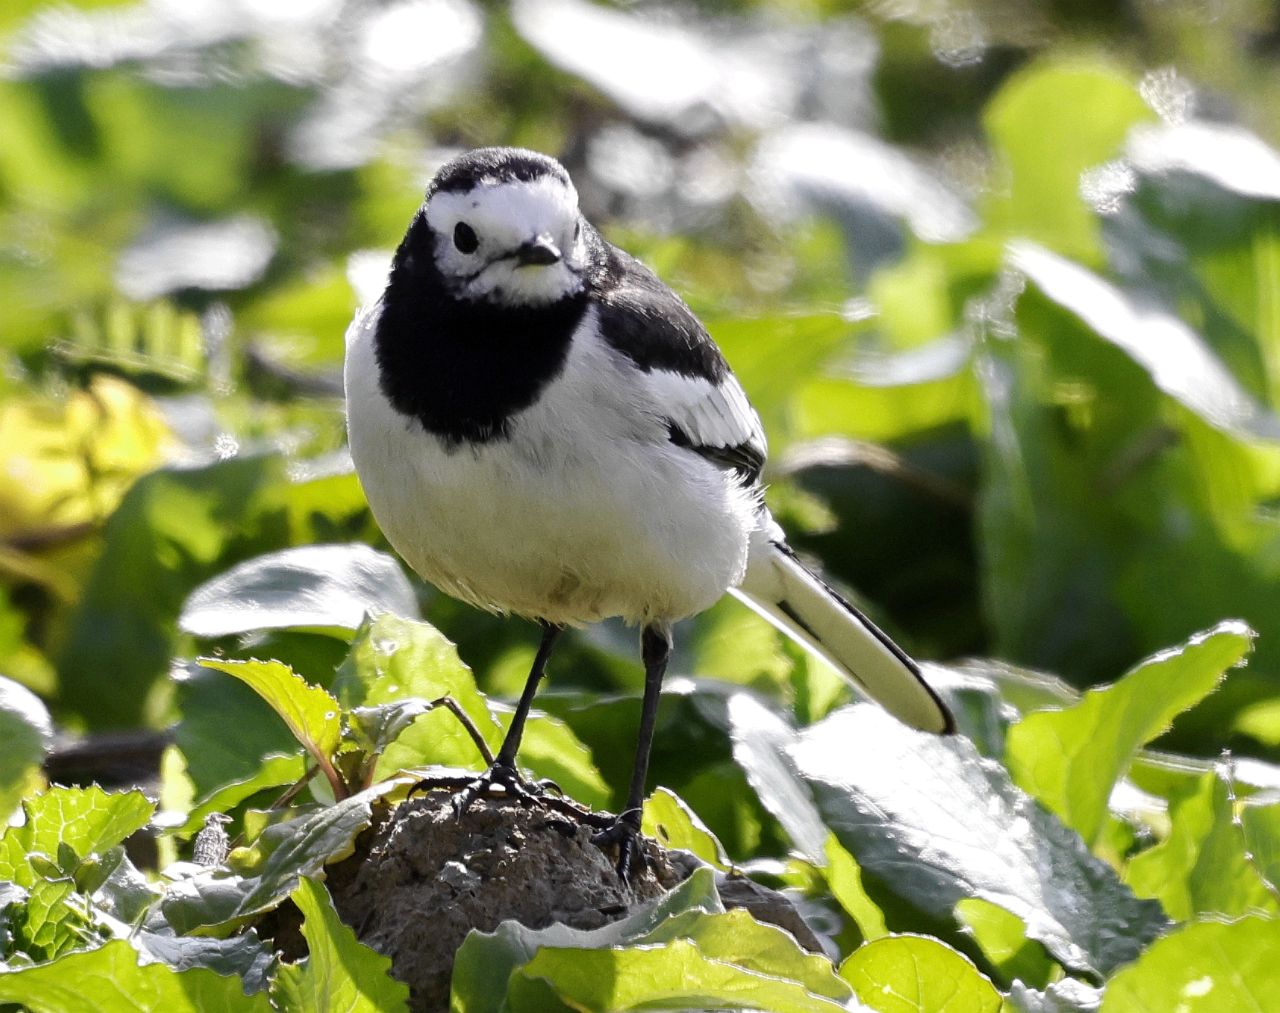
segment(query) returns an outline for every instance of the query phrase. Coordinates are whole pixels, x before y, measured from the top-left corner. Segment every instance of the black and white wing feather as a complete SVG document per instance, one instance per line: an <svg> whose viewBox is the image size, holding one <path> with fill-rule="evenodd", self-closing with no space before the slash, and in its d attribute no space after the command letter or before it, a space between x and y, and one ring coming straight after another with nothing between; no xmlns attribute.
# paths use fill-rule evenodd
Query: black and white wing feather
<svg viewBox="0 0 1280 1013"><path fill-rule="evenodd" d="M603 339L648 375L665 413L671 441L738 473L745 484L757 484L768 450L761 422L711 337L684 302L645 267L621 251L613 250L606 283L598 295L599 328Z"/></svg>

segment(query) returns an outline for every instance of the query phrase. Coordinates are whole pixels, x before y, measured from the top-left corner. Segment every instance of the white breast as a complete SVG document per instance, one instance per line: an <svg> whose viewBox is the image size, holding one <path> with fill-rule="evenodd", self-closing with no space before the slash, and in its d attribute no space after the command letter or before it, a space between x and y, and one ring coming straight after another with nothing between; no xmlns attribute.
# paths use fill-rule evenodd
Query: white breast
<svg viewBox="0 0 1280 1013"><path fill-rule="evenodd" d="M658 383L600 340L590 312L574 338L564 369L533 406L513 417L510 439L450 451L416 421L396 413L379 389L373 342L376 308L354 321L349 331L345 374L351 453L375 517L393 546L418 573L444 591L479 606L575 625L617 615L631 622L682 618L707 608L743 577L750 533L757 523L756 501L729 473L669 440Z"/></svg>

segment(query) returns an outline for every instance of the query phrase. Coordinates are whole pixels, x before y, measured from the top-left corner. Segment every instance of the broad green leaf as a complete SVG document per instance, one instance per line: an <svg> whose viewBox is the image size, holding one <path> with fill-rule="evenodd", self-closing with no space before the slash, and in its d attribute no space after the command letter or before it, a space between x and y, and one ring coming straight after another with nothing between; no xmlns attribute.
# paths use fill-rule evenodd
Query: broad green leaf
<svg viewBox="0 0 1280 1013"><path fill-rule="evenodd" d="M367 707L354 707L348 713L349 733L365 752L375 755L379 754L419 717L431 710L429 702L416 697L404 699Z"/></svg>
<svg viewBox="0 0 1280 1013"><path fill-rule="evenodd" d="M1230 621L1191 637L1185 644L1150 657L1111 685L1090 690L1079 702L1063 709L1039 711L1027 715L1008 730L1005 759L1014 781L1092 843L1103 824L1111 789L1129 766L1138 749L1167 730L1173 719L1214 691L1228 669L1240 663L1250 651L1254 634L1244 623Z"/></svg>
<svg viewBox="0 0 1280 1013"><path fill-rule="evenodd" d="M7 818L24 794L33 773L37 771L51 743L53 734L50 716L42 701L25 687L0 675L0 740L5 746L0 752L0 822L7 822Z"/></svg>
<svg viewBox="0 0 1280 1013"><path fill-rule="evenodd" d="M286 724L293 735L320 764L327 764L339 745L341 737L341 724L338 701L325 690L310 684L286 665L275 661L223 661L211 658L203 658L198 660L201 666L230 675L249 686L265 700Z"/></svg>
<svg viewBox="0 0 1280 1013"><path fill-rule="evenodd" d="M1154 943L1131 964L1121 969L1106 983L1100 1013L1130 1013L1134 1011L1177 1011L1181 1013L1219 1013L1270 1010L1280 992L1280 962L1275 959L1280 949L1280 919L1254 915L1229 922L1207 921L1185 924Z"/></svg>
<svg viewBox="0 0 1280 1013"><path fill-rule="evenodd" d="M1201 914L1239 915L1255 911L1280 915L1280 899L1245 852L1246 832L1235 821L1230 787L1220 774L1210 773L1203 776L1190 792L1172 802L1170 809L1171 830L1167 839L1133 857L1126 868L1125 879L1138 895L1158 899L1171 917L1182 922ZM1257 809L1253 825L1256 829L1280 808ZM1261 845L1266 835L1257 834L1252 845Z"/></svg>
<svg viewBox="0 0 1280 1013"><path fill-rule="evenodd" d="M411 618L419 614L415 594L398 563L392 557L361 544L342 545L309 545L287 549L247 560L200 586L187 598L178 621L184 631L198 637L213 638L270 628L311 627L356 630L368 614L387 612Z"/></svg>
<svg viewBox="0 0 1280 1013"><path fill-rule="evenodd" d="M96 949L67 954L54 961L0 974L0 1001L18 1003L33 1013L147 1013L164 1009L165 1013L207 1013L214 1010L236 1013L270 1012L271 1007L264 992L246 997L239 979L199 968L178 972L161 963L141 964L138 953L126 940L113 940Z"/></svg>
<svg viewBox="0 0 1280 1013"><path fill-rule="evenodd" d="M622 919L593 930L574 929L558 923L539 930L530 929L513 921L504 921L491 933L472 931L457 951L452 978L451 1009L456 1013L483 1013L500 1010L507 994L508 982L515 971L527 963L544 947L568 948L576 952L624 945L642 940L671 920L692 921L705 914L723 913L724 909L715 887L714 873L708 868L701 868L672 890L634 910Z"/></svg>
<svg viewBox="0 0 1280 1013"><path fill-rule="evenodd" d="M657 926L639 941L643 945L686 939L695 944L704 957L743 967L748 970L801 983L810 993L840 1001L850 999L850 989L838 975L827 957L804 951L791 934L776 926L758 921L745 910L735 909L719 914L706 914L683 919L671 919Z"/></svg>
<svg viewBox="0 0 1280 1013"><path fill-rule="evenodd" d="M1002 1007L1002 997L993 985L966 957L937 940L925 936L893 935L866 943L849 956L840 967L840 974L853 988L859 1000L880 1013L998 1013Z"/></svg>
<svg viewBox="0 0 1280 1013"><path fill-rule="evenodd" d="M33 854L42 855L61 864L60 848L69 853L74 862L107 852L147 824L155 808L140 791L110 793L96 786L85 788L52 787L45 792L23 802L25 822L22 826L9 827L0 838L0 879L8 879L24 886L31 886L40 878L28 859ZM70 876L77 870L61 867L62 874Z"/></svg>
<svg viewBox="0 0 1280 1013"><path fill-rule="evenodd" d="M308 957L300 963L281 965L270 991L276 1007L286 1013L389 1013L407 1008L409 988L390 977L391 960L358 941L352 929L340 920L325 887L312 878L303 877L290 898L303 914L302 932L308 943Z"/></svg>
<svg viewBox="0 0 1280 1013"><path fill-rule="evenodd" d="M865 705L843 709L801 733L788 750L830 829L858 861L864 876L937 920L949 921L956 903L966 897L979 897L1011 911L1026 923L1028 936L1041 942L1066 967L1106 972L1134 958L1168 923L1157 904L1135 898L1110 868L1090 854L1081 840L1012 784L1003 768L983 758L964 739L935 737L907 729L877 708Z"/></svg>
<svg viewBox="0 0 1280 1013"><path fill-rule="evenodd" d="M997 191L990 199L989 215L1003 233L1026 236L1068 255L1091 260L1098 255L1099 224L1081 195L1080 178L1084 171L1116 157L1131 126L1155 118L1128 77L1112 65L1086 58L1049 58L1032 64L1010 76L983 113L984 125L1008 171L1008 190Z"/></svg>
<svg viewBox="0 0 1280 1013"><path fill-rule="evenodd" d="M1049 985L1042 991L1029 988L1021 981L1013 982L1005 1007L1009 1013L1097 1013L1101 1001L1102 991L1075 978L1064 978Z"/></svg>
<svg viewBox="0 0 1280 1013"><path fill-rule="evenodd" d="M728 701L734 757L761 801L780 823L801 855L817 866L825 864L825 842L827 833L809 790L795 774L794 763L787 751L787 746L794 740L795 732L785 721L749 693L736 693Z"/></svg>
<svg viewBox="0 0 1280 1013"><path fill-rule="evenodd" d="M827 863L820 873L825 877L830 893L855 923L863 940L870 941L886 935L888 931L884 914L867 893L863 883L862 872L856 860L841 844L833 833L829 831L824 852Z"/></svg>
<svg viewBox="0 0 1280 1013"><path fill-rule="evenodd" d="M217 806L219 797L230 799L226 808L262 787L291 783L302 775L308 756L286 725L257 693L244 683L192 662L173 666L172 676L177 684L175 696L182 716L173 734L190 788L186 794L198 810ZM237 729L233 740L225 734L229 722Z"/></svg>
<svg viewBox="0 0 1280 1013"><path fill-rule="evenodd" d="M17 950L37 961L47 961L73 949L85 946L90 940L89 924L83 912L83 898L77 896L75 884L70 878L60 879L38 878L31 884L25 902L13 918L13 928Z"/></svg>
<svg viewBox="0 0 1280 1013"><path fill-rule="evenodd" d="M249 930L226 939L197 936L181 936L166 932L136 931L129 937L140 953L139 964L161 963L176 971L204 968L223 976L233 975L241 979L245 994L265 992L276 968L277 960L275 953L257 935L253 929Z"/></svg>
<svg viewBox="0 0 1280 1013"><path fill-rule="evenodd" d="M1280 804L1259 804L1245 803L1240 814L1244 845L1258 874L1269 884L1273 894L1280 896Z"/></svg>
<svg viewBox="0 0 1280 1013"><path fill-rule="evenodd" d="M1172 313L1156 310L1080 265L1033 244L1019 243L1010 246L1010 264L1032 280L1045 296L1082 320L1100 337L1116 345L1149 373L1155 385L1214 427L1242 441L1280 441L1280 419L1245 390L1202 338Z"/></svg>
<svg viewBox="0 0 1280 1013"><path fill-rule="evenodd" d="M430 701L449 695L469 717L491 749L496 752L501 740L501 727L490 712L469 668L459 659L456 647L432 626L385 613L368 621L358 632L331 688L344 707L377 706L415 696ZM413 722L384 752L377 768L378 776L388 776L404 768L434 764L472 768L483 765L475 744L453 714L440 706Z"/></svg>
<svg viewBox="0 0 1280 1013"><path fill-rule="evenodd" d="M305 753L299 752L293 755L272 755L264 757L257 771L243 778L230 781L205 796L191 808L184 823L174 831L180 836L187 837L199 831L208 815L216 812L225 813L235 808L239 803L265 789L290 785L302 778L306 773L307 761Z"/></svg>
<svg viewBox="0 0 1280 1013"><path fill-rule="evenodd" d="M1050 981L1056 966L1040 943L1027 938L1025 923L1012 913L997 905L976 897L963 899L956 904L955 916L978 945L987 960L1005 983L1019 981L1029 985L1042 987Z"/></svg>
<svg viewBox="0 0 1280 1013"><path fill-rule="evenodd" d="M181 934L197 933L224 935L248 918L278 906L296 887L300 877L316 875L323 867L350 854L356 836L371 823L374 803L383 795L410 781L387 781L334 804L267 828L249 850L231 853L233 867L213 867L169 884L159 907L163 922L146 926L156 931L162 924Z"/></svg>
<svg viewBox="0 0 1280 1013"><path fill-rule="evenodd" d="M507 1008L530 1013L547 1009L548 994L572 1008L622 1010L664 1008L770 1009L801 1013L830 1013L851 1008L847 1004L812 994L796 981L751 971L729 962L706 957L695 943L679 939L669 943L639 948L587 950L543 948L531 961L512 975Z"/></svg>
<svg viewBox="0 0 1280 1013"><path fill-rule="evenodd" d="M0 407L0 447L4 448L5 467L0 470L0 535L28 534L102 520L114 509L136 477L158 464L172 444L169 430L153 402L136 387L118 378L99 373L86 389L72 391L60 402L43 396L7 397Z"/></svg>
<svg viewBox="0 0 1280 1013"><path fill-rule="evenodd" d="M687 850L705 862L721 870L729 869L729 862L721 844L683 800L669 789L658 787L644 802L643 811L642 832L658 841L666 848Z"/></svg>

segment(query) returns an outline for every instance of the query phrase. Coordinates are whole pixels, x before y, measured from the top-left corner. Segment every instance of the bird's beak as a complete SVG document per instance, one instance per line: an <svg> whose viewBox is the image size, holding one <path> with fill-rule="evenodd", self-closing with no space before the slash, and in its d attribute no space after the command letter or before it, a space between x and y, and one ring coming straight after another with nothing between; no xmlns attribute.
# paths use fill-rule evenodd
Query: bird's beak
<svg viewBox="0 0 1280 1013"><path fill-rule="evenodd" d="M519 247L515 254L518 266L543 265L549 265L559 262L561 258L561 252L548 235L542 234L526 242Z"/></svg>

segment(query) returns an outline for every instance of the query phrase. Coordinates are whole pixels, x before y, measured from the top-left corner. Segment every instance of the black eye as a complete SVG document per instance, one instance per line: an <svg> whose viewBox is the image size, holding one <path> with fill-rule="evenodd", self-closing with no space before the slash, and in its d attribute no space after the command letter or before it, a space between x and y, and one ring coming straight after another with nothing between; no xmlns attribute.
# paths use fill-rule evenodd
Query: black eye
<svg viewBox="0 0 1280 1013"><path fill-rule="evenodd" d="M455 227L453 235L453 240L456 247L461 253L468 254L475 252L479 244L477 234L470 226L463 222L459 222Z"/></svg>
<svg viewBox="0 0 1280 1013"><path fill-rule="evenodd" d="M580 219L575 225L574 240L577 241L580 237L582 228Z"/></svg>

